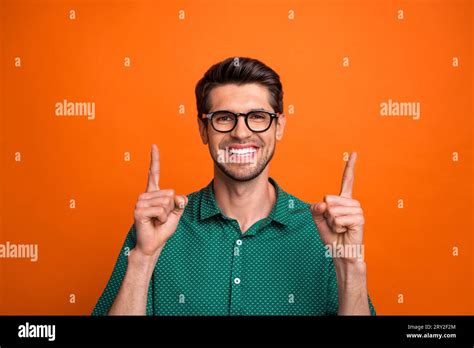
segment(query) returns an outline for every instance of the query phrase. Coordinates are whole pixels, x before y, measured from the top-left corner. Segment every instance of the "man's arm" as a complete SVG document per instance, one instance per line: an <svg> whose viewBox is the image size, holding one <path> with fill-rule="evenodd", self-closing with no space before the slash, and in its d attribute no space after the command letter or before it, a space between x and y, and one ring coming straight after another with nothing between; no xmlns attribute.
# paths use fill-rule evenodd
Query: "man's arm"
<svg viewBox="0 0 474 348"><path fill-rule="evenodd" d="M159 253L153 256L145 255L136 249L132 249L129 254L128 259L128 266L122 284L115 300L108 314L111 315L121 315L125 314L130 315L146 315L146 310L148 291L151 278L159 256Z"/></svg>
<svg viewBox="0 0 474 348"><path fill-rule="evenodd" d="M338 298L339 300L338 315L371 315L368 300L368 294L366 282L366 266L365 261L347 262L343 259L334 259L334 263L335 267L338 286Z"/></svg>
<svg viewBox="0 0 474 348"><path fill-rule="evenodd" d="M353 314L358 315L370 315L370 312L366 282L366 266L363 253L363 228L365 221L363 211L359 202L352 198L352 194L354 178L354 167L357 154L352 152L345 166L341 187L340 195L326 195L323 202L312 204L311 209L313 219L322 240L326 247L334 251L333 258L338 287L339 315Z"/></svg>
<svg viewBox="0 0 474 348"><path fill-rule="evenodd" d="M155 266L163 248L167 241L175 232L188 200L187 196L177 196L172 189L164 190L159 188L159 177L160 171L158 147L152 144L149 173L146 191L140 195L136 204L134 214L134 227L131 232L130 237L125 243L126 247L130 247L128 256L120 254L112 276L103 295L92 314L127 315L146 315L148 291ZM114 301L109 309L112 300Z"/></svg>

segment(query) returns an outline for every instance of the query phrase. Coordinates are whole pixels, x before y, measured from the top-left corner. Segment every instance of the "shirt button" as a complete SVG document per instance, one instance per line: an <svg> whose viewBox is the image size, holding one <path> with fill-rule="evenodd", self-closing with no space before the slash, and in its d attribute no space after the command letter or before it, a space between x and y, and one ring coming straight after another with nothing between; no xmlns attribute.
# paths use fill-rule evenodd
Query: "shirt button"
<svg viewBox="0 0 474 348"><path fill-rule="evenodd" d="M240 278L235 278L234 281L234 283L238 285L239 283L240 285L240 280L241 282Z"/></svg>
<svg viewBox="0 0 474 348"><path fill-rule="evenodd" d="M241 244L242 246L242 239L241 241L240 239L236 241L236 244L240 246Z"/></svg>

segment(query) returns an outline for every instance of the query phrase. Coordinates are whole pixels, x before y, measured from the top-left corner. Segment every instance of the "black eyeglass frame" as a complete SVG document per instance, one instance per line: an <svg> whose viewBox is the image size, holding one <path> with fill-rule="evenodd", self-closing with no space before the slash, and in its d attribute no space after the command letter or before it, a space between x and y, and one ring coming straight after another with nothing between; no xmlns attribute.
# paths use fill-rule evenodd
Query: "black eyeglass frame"
<svg viewBox="0 0 474 348"><path fill-rule="evenodd" d="M273 122L273 119L278 118L278 114L264 110L253 110L246 113L236 113L226 110L219 110L209 113L203 114L202 118L209 120L214 130L221 133L228 133L234 130L237 125L239 116L243 116L247 127L249 130L255 133L261 133L267 131L271 126ZM212 118L214 114L219 112L226 112L234 115L235 119L234 126L230 130L224 131L219 130L213 125ZM267 128L263 130L255 131L251 129L248 123L248 116L252 113L256 112L263 112L270 115L270 120L269 124Z"/></svg>

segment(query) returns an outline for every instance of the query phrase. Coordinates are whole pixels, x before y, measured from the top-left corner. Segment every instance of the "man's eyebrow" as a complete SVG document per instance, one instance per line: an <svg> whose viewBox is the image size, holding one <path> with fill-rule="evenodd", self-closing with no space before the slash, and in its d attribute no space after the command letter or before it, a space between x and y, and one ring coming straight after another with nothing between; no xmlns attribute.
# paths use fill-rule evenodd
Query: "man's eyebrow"
<svg viewBox="0 0 474 348"><path fill-rule="evenodd" d="M265 108L254 108L256 109L252 109L249 111L265 111Z"/></svg>
<svg viewBox="0 0 474 348"><path fill-rule="evenodd" d="M248 111L248 112L257 111L270 111L264 108L253 108L249 110ZM222 110L227 110L233 112L237 112L233 109L219 109Z"/></svg>

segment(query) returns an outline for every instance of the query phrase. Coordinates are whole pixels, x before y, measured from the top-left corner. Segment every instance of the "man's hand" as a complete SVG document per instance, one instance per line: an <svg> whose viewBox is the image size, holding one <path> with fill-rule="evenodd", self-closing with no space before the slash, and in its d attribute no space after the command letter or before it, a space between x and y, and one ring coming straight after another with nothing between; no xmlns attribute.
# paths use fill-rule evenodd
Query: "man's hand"
<svg viewBox="0 0 474 348"><path fill-rule="evenodd" d="M140 195L134 211L134 215L137 240L135 248L131 250L128 256L128 264L124 279L116 298L109 311L108 315L145 315L149 285L156 263L165 244L175 231L188 201L187 196L176 196L174 190L160 190L159 185L160 166L158 149L156 145L152 145L150 167L146 192Z"/></svg>
<svg viewBox="0 0 474 348"><path fill-rule="evenodd" d="M353 152L350 156L346 164L342 180L342 185L340 195L326 195L323 202L316 203L311 206L311 211L322 240L326 246L330 245L331 249L336 248L336 256L333 256L338 286L338 300L339 304L338 315L370 315L366 282L366 266L363 260L363 232L364 218L362 208L357 200L352 199L352 191L354 179L354 167L357 154ZM338 254L339 249L342 249L342 255Z"/></svg>
<svg viewBox="0 0 474 348"><path fill-rule="evenodd" d="M352 198L352 193L354 178L354 167L357 153L353 152L350 156L346 164L343 176L340 195L326 195L323 202L316 203L311 206L311 210L314 221L319 231L322 240L324 244L338 247L344 247L343 250L353 250L358 253L362 250L364 217L362 209L359 202ZM345 253L341 256L348 261L354 261L363 259L363 254L353 255L348 255ZM345 248L347 246L351 248Z"/></svg>
<svg viewBox="0 0 474 348"><path fill-rule="evenodd" d="M135 224L137 235L137 241L135 249L143 255L152 256L159 254L167 241L176 230L178 224L188 200L187 196L179 196L175 195L175 191L171 189L164 190L160 190L159 185L160 168L159 159L159 154L157 146L153 144L151 151L151 156L147 187L145 192L140 195L136 204L134 214Z"/></svg>

